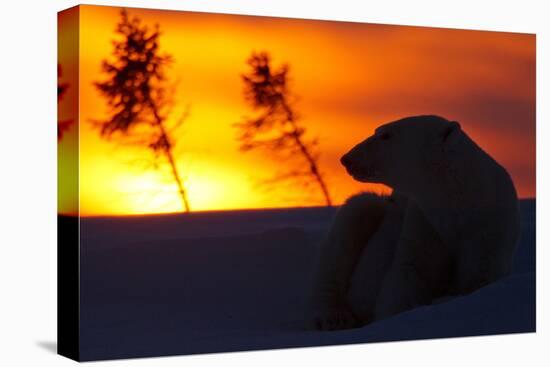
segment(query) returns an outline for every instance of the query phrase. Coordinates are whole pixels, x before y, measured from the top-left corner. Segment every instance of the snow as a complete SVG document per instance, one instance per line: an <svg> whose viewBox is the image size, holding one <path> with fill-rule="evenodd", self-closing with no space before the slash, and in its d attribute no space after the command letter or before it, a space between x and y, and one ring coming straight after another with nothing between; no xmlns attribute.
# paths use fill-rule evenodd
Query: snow
<svg viewBox="0 0 550 367"><path fill-rule="evenodd" d="M334 215L334 208L308 208L253 211L218 212L115 218L81 218L81 358L89 360L326 345L526 332L535 332L535 200L521 200L522 232L516 259L514 274L468 295L437 304L418 308L358 329L326 332L316 331L308 327L305 297L310 285L319 241Z"/></svg>

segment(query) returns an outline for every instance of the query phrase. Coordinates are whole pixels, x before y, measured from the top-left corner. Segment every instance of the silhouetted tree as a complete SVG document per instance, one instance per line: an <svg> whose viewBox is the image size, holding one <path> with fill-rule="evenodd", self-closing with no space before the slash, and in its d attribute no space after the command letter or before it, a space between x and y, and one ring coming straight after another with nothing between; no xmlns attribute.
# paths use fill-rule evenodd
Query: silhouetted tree
<svg viewBox="0 0 550 367"><path fill-rule="evenodd" d="M244 152L259 148L265 150L270 154L292 159L301 158L297 163L303 168L292 169L273 178L265 183L274 183L289 179L302 179L315 182L321 191L327 206L331 206L332 202L327 186L318 166L319 155L317 139L309 140L305 138L306 128L301 125L298 116L293 107L293 98L289 90L288 81L289 65L285 64L275 70L270 65L270 55L266 52L252 53L247 62L251 69L249 73L241 75L244 85L244 95L246 100L258 114L255 118L248 118L242 122L235 124L239 131L240 150Z"/></svg>
<svg viewBox="0 0 550 367"><path fill-rule="evenodd" d="M158 23L152 30L147 26L142 24L140 19L136 17L129 18L127 11L123 10L115 32L122 36L122 40L113 41L114 48L113 53L114 61L104 60L102 64L103 72L109 77L104 81L94 83L106 100L112 112L107 120L97 122L100 126L101 135L106 138L110 138L116 134L141 136L137 143L146 147L154 152L155 157L164 156L169 164L173 178L176 184L185 211L190 212L189 203L183 181L178 171L174 155L175 140L173 136L174 129L184 121L182 117L174 126L168 126L168 118L172 105L172 101L170 96L174 94L167 84L165 73L165 68L173 61L171 55L159 53L159 42L160 32Z"/></svg>
<svg viewBox="0 0 550 367"><path fill-rule="evenodd" d="M69 86L67 83L61 83L62 71L61 65L58 63L58 78L57 91L58 107ZM69 119L69 120L58 120L57 131L57 137L59 142L62 138L64 132L68 130L73 121Z"/></svg>

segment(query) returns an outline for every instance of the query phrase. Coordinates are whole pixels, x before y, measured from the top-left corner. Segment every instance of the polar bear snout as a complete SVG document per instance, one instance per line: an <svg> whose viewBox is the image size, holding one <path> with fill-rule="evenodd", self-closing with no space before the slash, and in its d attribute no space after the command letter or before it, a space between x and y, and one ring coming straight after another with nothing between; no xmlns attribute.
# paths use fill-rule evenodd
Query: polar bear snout
<svg viewBox="0 0 550 367"><path fill-rule="evenodd" d="M340 161L343 166L347 169L351 166L352 162L352 161L348 154L344 154L341 158Z"/></svg>
<svg viewBox="0 0 550 367"><path fill-rule="evenodd" d="M372 158L374 156L372 147L370 143L372 139L367 139L367 140L357 145L341 157L340 162L346 169L347 173L359 182L370 182L374 180L376 172Z"/></svg>
<svg viewBox="0 0 550 367"><path fill-rule="evenodd" d="M358 181L363 182L369 182L374 179L375 170L369 165L362 161L355 159L351 156L351 152L349 152L342 156L340 160L341 163L345 168L348 174Z"/></svg>
<svg viewBox="0 0 550 367"><path fill-rule="evenodd" d="M354 164L354 161L350 155L350 153L346 153L348 154L343 155L340 160L341 164L345 167L346 170L349 175L354 176L357 172L357 166L358 165Z"/></svg>

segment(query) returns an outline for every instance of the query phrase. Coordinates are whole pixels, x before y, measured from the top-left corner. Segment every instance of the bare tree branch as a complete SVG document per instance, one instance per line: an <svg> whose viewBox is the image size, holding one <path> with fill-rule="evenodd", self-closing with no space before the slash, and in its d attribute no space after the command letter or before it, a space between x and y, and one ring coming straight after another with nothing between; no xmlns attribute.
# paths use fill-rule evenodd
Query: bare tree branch
<svg viewBox="0 0 550 367"><path fill-rule="evenodd" d="M61 83L60 80L62 76L62 68L60 64L58 64L58 78L57 93L58 107L69 87L69 83ZM62 140L64 134L70 127L73 123L73 119L61 120L58 119L57 126L57 137L58 141Z"/></svg>
<svg viewBox="0 0 550 367"><path fill-rule="evenodd" d="M267 185L277 184L283 181L298 180L305 187L309 186L314 182L319 188L327 206L332 206L332 201L324 178L318 167L319 156L317 139L309 140L305 139L306 129L299 123L299 116L294 109L291 102L292 97L288 85L289 64L284 64L278 69L274 70L271 66L271 60L268 52L252 53L247 62L251 69L248 74L241 75L244 85L244 97L254 111L259 112L256 117L247 118L233 125L239 130L237 138L240 143L240 149L243 153L258 149L262 149L265 153L279 157L293 158L300 157L300 165L306 169L292 170L282 174L278 174L267 180L262 181L262 184Z"/></svg>
<svg viewBox="0 0 550 367"><path fill-rule="evenodd" d="M159 44L160 30L158 24L151 29L136 17L130 18L124 9L121 13L121 20L117 25L116 31L123 39L113 41L113 61L103 60L102 69L107 78L93 84L105 98L110 109L110 117L104 121L92 120L91 123L98 128L101 136L106 139L146 147L153 153L155 158L164 157L168 163L185 211L189 212L190 208L184 183L177 168L173 149L176 143L173 132L182 124L188 114L188 109L173 127L168 125L169 117L174 105L173 96L178 82L168 85L164 70L173 62L172 56L159 53Z"/></svg>

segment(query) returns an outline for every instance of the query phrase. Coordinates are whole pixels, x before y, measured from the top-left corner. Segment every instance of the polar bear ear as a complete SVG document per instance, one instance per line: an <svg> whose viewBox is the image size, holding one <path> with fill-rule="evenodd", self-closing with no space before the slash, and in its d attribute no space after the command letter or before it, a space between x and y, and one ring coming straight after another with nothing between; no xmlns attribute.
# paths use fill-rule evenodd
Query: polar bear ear
<svg viewBox="0 0 550 367"><path fill-rule="evenodd" d="M442 135L442 139L445 144L453 134L453 133L457 132L461 128L459 123L455 121L451 121L449 125L444 128Z"/></svg>

